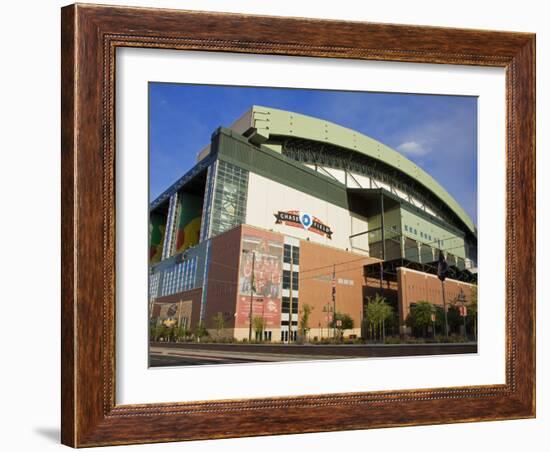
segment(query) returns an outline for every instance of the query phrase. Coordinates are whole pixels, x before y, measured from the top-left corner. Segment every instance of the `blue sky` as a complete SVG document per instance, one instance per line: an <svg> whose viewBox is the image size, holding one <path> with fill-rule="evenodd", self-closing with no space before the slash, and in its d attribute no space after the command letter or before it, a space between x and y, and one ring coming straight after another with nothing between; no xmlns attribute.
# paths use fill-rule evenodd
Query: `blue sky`
<svg viewBox="0 0 550 452"><path fill-rule="evenodd" d="M152 200L195 164L196 153L210 142L211 133L219 126L229 126L254 104L288 110L325 119L356 130L394 148L428 172L457 200L477 225L477 99L473 97L292 89L149 83L150 180L149 193Z"/></svg>

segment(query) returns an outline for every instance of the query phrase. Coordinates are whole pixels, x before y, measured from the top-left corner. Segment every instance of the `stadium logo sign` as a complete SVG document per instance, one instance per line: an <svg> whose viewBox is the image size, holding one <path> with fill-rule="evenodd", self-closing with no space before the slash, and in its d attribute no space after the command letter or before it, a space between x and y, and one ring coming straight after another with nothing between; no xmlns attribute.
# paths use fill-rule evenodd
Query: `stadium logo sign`
<svg viewBox="0 0 550 452"><path fill-rule="evenodd" d="M273 215L276 219L275 224L284 224L288 226L297 227L325 236L329 239L332 239L333 232L330 227L316 217L304 212L297 211L291 210L293 211L279 211Z"/></svg>

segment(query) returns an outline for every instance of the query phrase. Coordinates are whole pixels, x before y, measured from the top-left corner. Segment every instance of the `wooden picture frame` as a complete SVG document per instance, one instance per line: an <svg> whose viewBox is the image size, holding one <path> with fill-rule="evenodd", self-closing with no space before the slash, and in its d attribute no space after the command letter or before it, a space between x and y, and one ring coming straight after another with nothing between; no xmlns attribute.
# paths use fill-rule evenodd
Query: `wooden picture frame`
<svg viewBox="0 0 550 452"><path fill-rule="evenodd" d="M198 12L85 5L76 4L62 8L62 387L62 443L75 447L252 436L535 417L535 34L519 33ZM208 51L502 67L506 69L506 383L499 385L335 394L201 402L180 402L140 405L116 405L115 400L115 123L115 50L119 47L138 47Z"/></svg>

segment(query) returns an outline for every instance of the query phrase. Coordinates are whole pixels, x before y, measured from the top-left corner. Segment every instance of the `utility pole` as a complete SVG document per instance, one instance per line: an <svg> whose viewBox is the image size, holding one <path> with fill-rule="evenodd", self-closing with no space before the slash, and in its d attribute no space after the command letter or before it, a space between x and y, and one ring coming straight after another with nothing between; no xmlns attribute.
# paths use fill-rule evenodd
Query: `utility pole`
<svg viewBox="0 0 550 452"><path fill-rule="evenodd" d="M330 302L327 301L326 306L325 304L322 311L326 313L325 320L326 322L327 338L330 338L330 320L331 316L330 315L331 309Z"/></svg>
<svg viewBox="0 0 550 452"><path fill-rule="evenodd" d="M448 324L448 319L446 303L445 288L444 280L445 279L441 280L442 294L443 306L444 312L445 330L445 334L447 338L449 337Z"/></svg>
<svg viewBox="0 0 550 452"><path fill-rule="evenodd" d="M385 235L385 231L384 210L384 195L381 189L380 191L380 195L381 215L381 228L382 250L382 260L386 261L386 252Z"/></svg>
<svg viewBox="0 0 550 452"><path fill-rule="evenodd" d="M383 279L384 275L383 268L383 264L386 260L386 254L385 231L384 208L384 195L382 190L380 190L380 197L381 219L381 233L382 255L382 259L380 263L380 285L381 295L383 296L384 292L383 291Z"/></svg>
<svg viewBox="0 0 550 452"><path fill-rule="evenodd" d="M466 327L466 321L467 309L465 303L466 299L463 291L461 287L458 297L458 301L461 302L461 308L460 313L463 318L464 339L467 340Z"/></svg>
<svg viewBox="0 0 550 452"><path fill-rule="evenodd" d="M333 337L336 338L336 289L335 268L335 264L333 264L332 285L332 294L333 310L333 314L332 318L333 322Z"/></svg>
<svg viewBox="0 0 550 452"><path fill-rule="evenodd" d="M383 290L384 290L383 285L383 261L380 261L379 266L380 269L379 274L379 279L381 296L383 296L384 295Z"/></svg>
<svg viewBox="0 0 550 452"><path fill-rule="evenodd" d="M179 301L178 318L178 328L181 328L182 309L183 300L181 300Z"/></svg>
<svg viewBox="0 0 550 452"><path fill-rule="evenodd" d="M438 272L438 277L441 281L442 293L442 297L444 313L445 329L445 334L448 339L449 333L448 322L446 302L445 291L445 286L444 282L446 278L448 271L448 265L445 259L441 250L440 249L439 256L438 267L437 274Z"/></svg>
<svg viewBox="0 0 550 452"><path fill-rule="evenodd" d="M265 305L264 300L265 299L261 298L262 306L262 323L261 336L260 340L263 342L265 338L264 339L265 333L265 319L264 321Z"/></svg>

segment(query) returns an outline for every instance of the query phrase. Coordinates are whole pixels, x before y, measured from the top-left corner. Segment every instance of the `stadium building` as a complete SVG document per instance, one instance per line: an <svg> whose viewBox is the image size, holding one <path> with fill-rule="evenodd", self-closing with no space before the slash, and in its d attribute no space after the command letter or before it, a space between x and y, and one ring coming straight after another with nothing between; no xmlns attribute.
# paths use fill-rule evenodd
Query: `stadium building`
<svg viewBox="0 0 550 452"><path fill-rule="evenodd" d="M197 164L150 204L150 274L149 289L151 323L171 322L192 329L203 324L210 332L239 339L256 338L285 342L296 339L304 305L312 308L308 323L310 338L326 338L335 334L330 322L334 312L349 314L355 326L345 330L345 336L362 336L364 305L373 293L380 293L394 305L402 332L411 305L422 300L441 304L442 289L435 271L440 249L452 269L444 288L447 300L469 300L476 280L477 233L473 222L458 203L428 174L398 152L363 134L321 119L272 108L254 106L229 128L220 127L213 134L210 144L197 154ZM257 318L263 327L257 333Z"/></svg>

